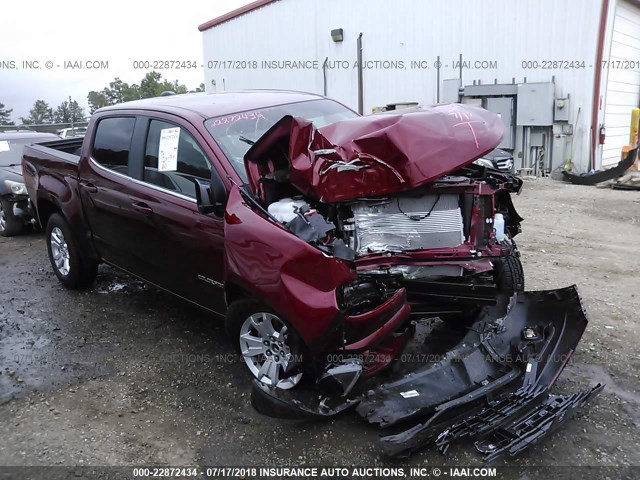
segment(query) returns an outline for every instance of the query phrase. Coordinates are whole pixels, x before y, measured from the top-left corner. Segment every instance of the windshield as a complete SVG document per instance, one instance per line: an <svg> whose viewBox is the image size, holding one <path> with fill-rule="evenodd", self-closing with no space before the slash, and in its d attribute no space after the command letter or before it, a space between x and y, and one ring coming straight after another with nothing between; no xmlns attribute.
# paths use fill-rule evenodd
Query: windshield
<svg viewBox="0 0 640 480"><path fill-rule="evenodd" d="M322 99L258 109L226 115L209 119L205 123L206 128L221 148L238 174L247 182L247 176L243 157L252 144L266 132L269 128L286 115L292 115L309 120L318 128L339 121L359 116L339 103L326 99Z"/></svg>
<svg viewBox="0 0 640 480"><path fill-rule="evenodd" d="M0 140L0 167L5 167L9 166L20 165L23 149L24 146L36 143L41 143L53 140L55 140L55 137L31 137L27 138Z"/></svg>

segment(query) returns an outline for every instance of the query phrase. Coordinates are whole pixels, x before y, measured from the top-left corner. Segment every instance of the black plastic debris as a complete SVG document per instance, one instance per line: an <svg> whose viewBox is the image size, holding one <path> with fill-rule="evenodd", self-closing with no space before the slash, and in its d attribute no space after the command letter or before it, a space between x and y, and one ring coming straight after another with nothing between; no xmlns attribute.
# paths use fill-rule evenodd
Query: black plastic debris
<svg viewBox="0 0 640 480"><path fill-rule="evenodd" d="M329 394L322 394L316 389L302 385L293 390L285 390L273 388L254 379L252 386L251 402L253 406L259 413L276 418L297 420L306 419L318 419L332 417L357 404L360 399L346 397L340 392L333 392Z"/></svg>
<svg viewBox="0 0 640 480"><path fill-rule="evenodd" d="M332 231L335 227L332 223L328 222L318 213L309 213L306 215L301 211L292 221L287 224L290 231L306 242L319 242L325 238L328 232Z"/></svg>
<svg viewBox="0 0 640 480"><path fill-rule="evenodd" d="M395 381L383 385L366 393L358 407L358 413L370 422L385 427L419 418L428 419L425 429L436 423L455 416L461 408L471 408L477 400L481 401L490 394L496 395L509 384L514 391L527 383L551 387L573 353L587 325L587 321L576 287L555 290L522 293L512 299L505 317L496 318L495 309L487 309L472 326L457 346L452 349L437 363L425 366ZM534 335L527 338L531 331Z"/></svg>
<svg viewBox="0 0 640 480"><path fill-rule="evenodd" d="M538 441L543 437L557 429L561 423L572 417L578 409L588 404L590 400L603 390L604 385L599 384L589 390L564 396L550 395L546 389L542 396L545 400L541 403L535 402L524 404L530 407L516 415L512 410L512 394L503 401L493 402L476 417L482 430L489 434L475 443L476 449L485 455L485 460L488 464L503 454L513 456ZM502 403L501 409L496 409L496 403Z"/></svg>
<svg viewBox="0 0 640 480"><path fill-rule="evenodd" d="M485 307L454 347L450 349L438 360L376 386L357 379L357 370L353 366L328 369L323 381L314 386L282 391L255 383L251 402L261 413L281 418L324 418L336 415L356 405L358 414L370 422L385 428L390 433L380 438L381 450L390 457L407 456L418 449L433 445L445 453L451 443L462 439L474 440L477 448L489 463L502 454L514 455L547 435L603 389L602 384L584 392L564 396L552 395L550 391L575 350L588 322L576 288L572 287L554 290L521 293L511 299L506 311L498 316L497 307ZM332 385L341 387L328 390L324 386Z"/></svg>
<svg viewBox="0 0 640 480"><path fill-rule="evenodd" d="M637 146L633 150L629 151L626 157L622 160L614 167L606 170L602 170L587 174L581 175L575 175L563 170L562 172L564 180L577 185L594 185L608 180L612 180L622 176L633 164L637 160L638 148Z"/></svg>
<svg viewBox="0 0 640 480"><path fill-rule="evenodd" d="M620 183L616 183L611 185L611 188L615 190L640 191L640 185L636 184L637 185Z"/></svg>

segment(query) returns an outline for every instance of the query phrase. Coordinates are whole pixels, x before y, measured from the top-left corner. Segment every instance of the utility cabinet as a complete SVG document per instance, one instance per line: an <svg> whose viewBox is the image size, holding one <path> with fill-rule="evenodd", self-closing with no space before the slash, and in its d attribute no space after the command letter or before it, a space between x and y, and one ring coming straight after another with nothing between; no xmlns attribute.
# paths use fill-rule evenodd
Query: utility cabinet
<svg viewBox="0 0 640 480"><path fill-rule="evenodd" d="M542 83L522 83L517 85L517 125L522 126L552 126L554 117L554 84L550 82Z"/></svg>
<svg viewBox="0 0 640 480"><path fill-rule="evenodd" d="M511 150L514 149L514 135L513 112L514 101L513 97L488 97L484 99L485 103L484 107L488 110L499 115L500 116L505 128L502 142L498 146L499 148L503 148Z"/></svg>

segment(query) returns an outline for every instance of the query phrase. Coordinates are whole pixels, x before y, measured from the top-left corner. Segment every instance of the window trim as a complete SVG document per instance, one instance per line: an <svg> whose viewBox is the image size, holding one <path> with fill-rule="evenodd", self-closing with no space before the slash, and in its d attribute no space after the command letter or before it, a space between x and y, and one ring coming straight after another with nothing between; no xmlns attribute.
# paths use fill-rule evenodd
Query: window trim
<svg viewBox="0 0 640 480"><path fill-rule="evenodd" d="M136 130L136 126L138 122L138 116L134 114L116 114L114 115L110 115L99 118L93 133L91 141L91 147L89 156L93 161L97 165L103 169L118 175L124 175L106 166L99 163L93 156L97 134L101 123L105 120L112 119L133 118L134 123L129 146L127 160L127 171L130 177L131 171L130 172L131 158L131 151L134 140Z"/></svg>
<svg viewBox="0 0 640 480"><path fill-rule="evenodd" d="M139 131L140 137L138 141L140 148L136 160L136 171L137 177L133 177L140 182L140 184L149 186L157 190L173 194L182 198L186 198L195 201L195 197L191 197L162 187L152 183L144 181L144 175L146 148L149 136L150 128L153 121L169 124L179 128L191 137L203 155L208 164L210 170L210 174L208 178L204 177L197 177L210 181L213 174L219 175L212 160L200 143L185 125L179 123L173 120L150 115L140 115L139 120L144 122L144 127Z"/></svg>
<svg viewBox="0 0 640 480"><path fill-rule="evenodd" d="M168 119L164 117L165 112L160 112L162 116L154 116L152 112L133 112L121 113L114 111L98 118L96 128L92 130L91 141L91 149L88 156L89 163L100 171L113 175L121 179L130 181L136 185L144 187L185 200L197 206L197 199L178 192L166 189L154 184L145 182L136 176L141 176L143 170L136 172L131 171L133 165L144 168L144 154L150 121L155 120L173 124L187 131L202 151L211 166L211 176L216 175L219 179L223 178L218 171L219 166L228 175L214 151L213 158L207 153L207 148L203 148L201 143L186 125L177 122L174 118ZM101 121L110 118L134 118L135 122L129 152L127 174L118 172L100 164L92 155L98 126ZM135 142L143 147L137 149L138 154L134 159L131 154L131 146ZM137 132L142 133L142 140L136 137ZM138 131L139 124L142 131ZM185 122L189 125L193 124Z"/></svg>
<svg viewBox="0 0 640 480"><path fill-rule="evenodd" d="M182 199L190 201L192 203L196 204L197 202L195 198L173 191L169 190L153 184L149 183L143 181L110 169L101 165L90 155L89 159L95 167L103 171L107 172L123 179L128 180L138 185L144 186L165 193L175 196Z"/></svg>

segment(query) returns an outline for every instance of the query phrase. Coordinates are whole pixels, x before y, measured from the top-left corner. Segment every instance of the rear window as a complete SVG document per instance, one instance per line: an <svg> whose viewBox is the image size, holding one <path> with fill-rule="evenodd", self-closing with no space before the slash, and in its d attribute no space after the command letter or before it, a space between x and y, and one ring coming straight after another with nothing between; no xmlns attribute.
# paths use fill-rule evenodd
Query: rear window
<svg viewBox="0 0 640 480"><path fill-rule="evenodd" d="M135 121L134 117L116 117L103 119L98 123L92 151L92 158L102 166L124 174L128 173L127 172L128 159Z"/></svg>

